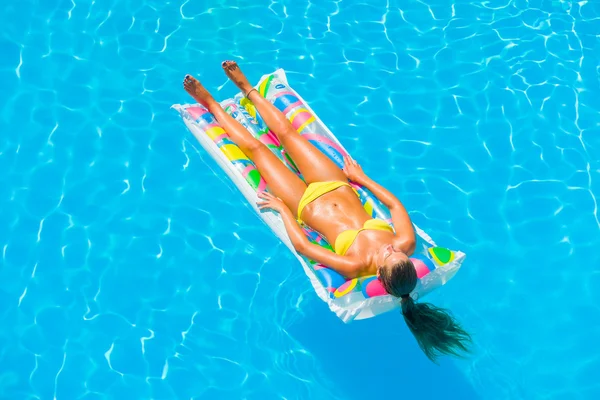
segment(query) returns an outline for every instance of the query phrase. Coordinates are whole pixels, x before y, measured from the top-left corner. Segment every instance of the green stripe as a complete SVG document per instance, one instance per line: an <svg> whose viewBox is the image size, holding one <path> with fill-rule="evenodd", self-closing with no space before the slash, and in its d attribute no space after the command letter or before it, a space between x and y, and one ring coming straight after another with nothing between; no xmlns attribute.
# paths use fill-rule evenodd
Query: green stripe
<svg viewBox="0 0 600 400"><path fill-rule="evenodd" d="M267 93L273 78L273 75L270 75L264 84L264 86L261 83L261 88L264 87L264 90L259 93L265 98Z"/></svg>

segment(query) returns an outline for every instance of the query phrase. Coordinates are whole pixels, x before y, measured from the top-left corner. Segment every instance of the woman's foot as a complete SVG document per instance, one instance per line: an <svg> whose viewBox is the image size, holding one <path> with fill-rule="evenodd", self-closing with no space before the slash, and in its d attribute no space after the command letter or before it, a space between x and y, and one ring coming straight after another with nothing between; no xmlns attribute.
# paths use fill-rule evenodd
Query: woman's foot
<svg viewBox="0 0 600 400"><path fill-rule="evenodd" d="M253 87L243 73L235 61L224 61L222 64L222 68L230 80L232 80L237 87L241 90L244 95L247 95L249 91L253 89Z"/></svg>
<svg viewBox="0 0 600 400"><path fill-rule="evenodd" d="M204 106L208 108L211 104L216 102L212 96L202 85L198 80L190 75L186 75L184 80L183 85L186 91L199 103Z"/></svg>

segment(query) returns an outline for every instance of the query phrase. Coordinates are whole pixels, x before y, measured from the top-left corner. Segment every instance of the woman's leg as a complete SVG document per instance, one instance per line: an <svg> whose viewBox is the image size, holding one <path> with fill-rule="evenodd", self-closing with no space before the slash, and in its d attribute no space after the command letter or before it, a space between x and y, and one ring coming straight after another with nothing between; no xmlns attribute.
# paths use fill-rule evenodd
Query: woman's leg
<svg viewBox="0 0 600 400"><path fill-rule="evenodd" d="M221 126L236 144L254 163L260 173L265 179L272 194L281 199L291 210L296 217L299 202L306 188L306 184L284 165L265 145L255 138L239 123L222 109L220 105L200 83L199 81L187 74L184 83L184 88L193 98L208 109L215 117Z"/></svg>
<svg viewBox="0 0 600 400"><path fill-rule="evenodd" d="M255 90L251 91L253 88L237 64L232 61L225 61L222 66L226 74L253 103L268 126L270 130L276 134L286 151L294 161L307 183L327 181L347 181L345 174L335 163L307 140L298 134L286 117L272 104Z"/></svg>

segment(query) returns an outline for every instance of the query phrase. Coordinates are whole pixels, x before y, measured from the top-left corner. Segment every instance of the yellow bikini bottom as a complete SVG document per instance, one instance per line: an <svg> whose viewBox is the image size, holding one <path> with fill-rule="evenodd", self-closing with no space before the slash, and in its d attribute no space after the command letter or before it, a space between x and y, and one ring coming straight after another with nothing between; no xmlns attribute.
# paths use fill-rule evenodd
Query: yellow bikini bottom
<svg viewBox="0 0 600 400"><path fill-rule="evenodd" d="M303 223L301 218L302 212L306 206L315 200L323 195L328 193L342 186L347 186L351 187L348 182L338 181L328 181L326 182L314 182L309 184L303 195L300 200L298 207L298 222ZM358 197L358 192L353 188L353 189Z"/></svg>

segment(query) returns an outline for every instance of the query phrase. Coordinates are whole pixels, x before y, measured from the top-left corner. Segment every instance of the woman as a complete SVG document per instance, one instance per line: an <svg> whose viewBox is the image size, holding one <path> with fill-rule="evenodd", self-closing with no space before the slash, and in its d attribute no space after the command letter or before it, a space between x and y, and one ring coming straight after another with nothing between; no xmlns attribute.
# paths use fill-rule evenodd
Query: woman
<svg viewBox="0 0 600 400"><path fill-rule="evenodd" d="M253 162L268 184L271 193L260 193L259 209L273 209L281 215L291 242L298 253L329 267L348 278L377 274L385 290L393 296L400 298L405 321L426 355L434 361L441 353L458 355L458 351L466 351L470 337L445 310L424 303L415 303L409 295L417 283L416 270L409 258L415 249L416 238L410 218L402 203L390 192L369 178L355 161L346 156L344 170L340 169L325 155L295 131L291 124L280 111L254 89L235 62L227 61L221 64L226 74L253 103L272 132L276 134L287 153L293 160L305 179L306 184L291 171L265 146L222 109L219 104L195 78L186 75L183 88L197 101L212 113L229 136ZM355 182L369 189L390 211L395 231L383 221L370 218L348 180ZM335 253L309 242L301 228L301 222L322 234L334 247Z"/></svg>

